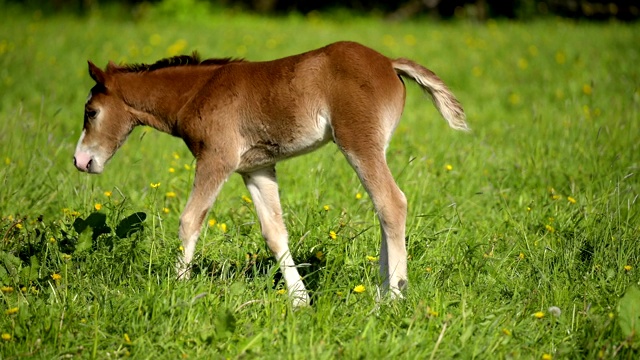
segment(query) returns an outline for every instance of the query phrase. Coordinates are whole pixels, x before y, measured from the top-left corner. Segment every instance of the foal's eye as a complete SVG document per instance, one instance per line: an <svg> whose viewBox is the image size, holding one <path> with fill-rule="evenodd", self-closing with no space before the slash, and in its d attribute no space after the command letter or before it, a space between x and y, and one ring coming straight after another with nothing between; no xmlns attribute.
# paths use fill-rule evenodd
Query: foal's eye
<svg viewBox="0 0 640 360"><path fill-rule="evenodd" d="M87 118L92 119L94 119L97 115L98 112L96 110L90 109L86 109L85 113L86 113Z"/></svg>

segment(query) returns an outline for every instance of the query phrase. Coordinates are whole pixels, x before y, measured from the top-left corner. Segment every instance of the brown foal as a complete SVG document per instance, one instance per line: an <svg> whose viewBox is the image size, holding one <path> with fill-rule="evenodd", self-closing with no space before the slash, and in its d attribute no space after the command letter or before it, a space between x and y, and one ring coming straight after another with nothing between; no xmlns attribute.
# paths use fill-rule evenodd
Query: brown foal
<svg viewBox="0 0 640 360"><path fill-rule="evenodd" d="M278 261L294 306L305 305L310 299L289 250L287 232L283 220L274 165L279 161L315 150L331 140L336 144L354 169L373 202L381 227L380 272L384 289L396 298L407 285L407 257L405 244L406 198L395 182L386 162L385 151L404 108L405 88L400 76L413 80L431 96L436 107L453 129L468 130L463 109L446 85L430 70L410 60L402 59L393 60L365 46L351 42L338 42L310 52L266 62L253 62L229 59L200 60L197 55L173 57L149 64L118 66L111 62L104 71L89 61L89 74L97 84L91 89L85 106L84 127L74 155L74 163L79 171L101 174L106 164L136 125L147 125L183 139L197 161L192 193L181 216L179 234L185 252L177 264L178 277L189 277L189 268L203 222L224 182L235 172L241 175L252 197L266 243Z"/></svg>

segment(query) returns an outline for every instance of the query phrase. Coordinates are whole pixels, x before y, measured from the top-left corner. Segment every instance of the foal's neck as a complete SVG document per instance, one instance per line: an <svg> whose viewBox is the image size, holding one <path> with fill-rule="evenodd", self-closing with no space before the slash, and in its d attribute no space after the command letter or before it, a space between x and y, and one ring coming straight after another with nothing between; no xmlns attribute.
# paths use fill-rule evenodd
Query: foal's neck
<svg viewBox="0 0 640 360"><path fill-rule="evenodd" d="M210 78L216 67L212 66L182 66L151 71L124 73L120 74L118 80L120 94L125 103L133 109L133 113L140 125L147 125L159 130L176 136L180 136L178 125L180 111L195 95Z"/></svg>

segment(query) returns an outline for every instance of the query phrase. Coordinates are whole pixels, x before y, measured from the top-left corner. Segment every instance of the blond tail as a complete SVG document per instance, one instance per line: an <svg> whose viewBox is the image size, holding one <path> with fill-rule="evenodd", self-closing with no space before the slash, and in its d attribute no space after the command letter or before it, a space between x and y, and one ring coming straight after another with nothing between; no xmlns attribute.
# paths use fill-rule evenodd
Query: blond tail
<svg viewBox="0 0 640 360"><path fill-rule="evenodd" d="M417 63L407 59L401 58L392 61L393 67L399 75L411 78L426 92L430 95L434 104L440 113L453 129L468 131L470 130L465 120L466 117L462 106L440 78L428 69Z"/></svg>

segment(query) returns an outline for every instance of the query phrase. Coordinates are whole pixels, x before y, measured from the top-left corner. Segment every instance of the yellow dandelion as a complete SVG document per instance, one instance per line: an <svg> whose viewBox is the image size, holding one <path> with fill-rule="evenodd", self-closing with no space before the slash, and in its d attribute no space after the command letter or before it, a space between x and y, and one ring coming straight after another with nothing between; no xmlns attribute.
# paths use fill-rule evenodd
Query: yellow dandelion
<svg viewBox="0 0 640 360"><path fill-rule="evenodd" d="M519 257L520 260L524 260L525 256L525 254L521 252L518 257Z"/></svg>
<svg viewBox="0 0 640 360"><path fill-rule="evenodd" d="M172 155L175 160L181 159L180 158L180 157L178 153L177 152L173 152L173 154Z"/></svg>
<svg viewBox="0 0 640 360"><path fill-rule="evenodd" d="M328 205L324 205L323 207L324 211L328 211L330 210L330 206Z"/></svg>
<svg viewBox="0 0 640 360"><path fill-rule="evenodd" d="M158 188L161 184L160 182L156 183L150 183L150 187L154 189Z"/></svg>
<svg viewBox="0 0 640 360"><path fill-rule="evenodd" d="M184 169L188 171L189 171L191 170L191 166L188 164L184 164Z"/></svg>
<svg viewBox="0 0 640 360"><path fill-rule="evenodd" d="M356 192L355 198L358 200L362 199L362 195L359 191L357 194Z"/></svg>
<svg viewBox="0 0 640 360"><path fill-rule="evenodd" d="M217 222L215 219L209 219L208 222L208 226L211 227L215 226Z"/></svg>
<svg viewBox="0 0 640 360"><path fill-rule="evenodd" d="M542 360L552 360L553 358L554 357L550 354L544 353L542 356Z"/></svg>
<svg viewBox="0 0 640 360"><path fill-rule="evenodd" d="M537 311L539 312L534 313L534 315L532 315L538 319L540 319L544 317L545 315L545 313L541 311Z"/></svg>
<svg viewBox="0 0 640 360"><path fill-rule="evenodd" d="M51 275L51 277L54 281L58 281L62 278L60 274L55 273Z"/></svg>
<svg viewBox="0 0 640 360"><path fill-rule="evenodd" d="M608 313L608 317L611 319L614 319L615 315L613 312L609 312L611 313Z"/></svg>
<svg viewBox="0 0 640 360"><path fill-rule="evenodd" d="M366 289L364 285L361 284L354 287L353 292L357 293L361 293L365 292Z"/></svg>
<svg viewBox="0 0 640 360"><path fill-rule="evenodd" d="M334 240L337 238L337 233L336 235L335 231L330 231L329 233L329 237Z"/></svg>
<svg viewBox="0 0 640 360"><path fill-rule="evenodd" d="M582 86L582 90L585 95L591 95L592 93L592 89L591 85L587 84L585 84Z"/></svg>
<svg viewBox="0 0 640 360"><path fill-rule="evenodd" d="M128 334L126 333L125 332L123 336L125 344L131 344L132 342Z"/></svg>
<svg viewBox="0 0 640 360"><path fill-rule="evenodd" d="M250 204L252 203L252 199L249 197L245 195L244 194L241 198L245 203Z"/></svg>
<svg viewBox="0 0 640 360"><path fill-rule="evenodd" d="M624 268L625 271L630 271L632 270L632 266L630 265L625 265Z"/></svg>
<svg viewBox="0 0 640 360"><path fill-rule="evenodd" d="M222 224L218 224L218 228L224 233L228 232L227 231L227 225L224 223L220 223Z"/></svg>
<svg viewBox="0 0 640 360"><path fill-rule="evenodd" d="M555 230L552 225L547 224L546 226L545 224L545 228L548 232L553 233L555 232Z"/></svg>
<svg viewBox="0 0 640 360"><path fill-rule="evenodd" d="M507 336L511 336L512 334L510 330L506 328L503 328L502 331L503 334Z"/></svg>
<svg viewBox="0 0 640 360"><path fill-rule="evenodd" d="M178 55L184 51L187 46L187 41L183 39L179 39L168 47L167 52L168 56L174 56Z"/></svg>
<svg viewBox="0 0 640 360"><path fill-rule="evenodd" d="M522 70L524 70L528 68L528 61L526 59L522 58L521 57L518 61L518 67Z"/></svg>
<svg viewBox="0 0 640 360"><path fill-rule="evenodd" d="M321 251L317 251L315 255L315 256L318 260L322 260L324 256L323 252Z"/></svg>
<svg viewBox="0 0 640 360"><path fill-rule="evenodd" d="M378 260L378 258L373 256L368 255L367 254L366 259L369 261L373 262Z"/></svg>
<svg viewBox="0 0 640 360"><path fill-rule="evenodd" d="M14 226L18 229L23 229L23 227L22 223L18 223Z"/></svg>
<svg viewBox="0 0 640 360"><path fill-rule="evenodd" d="M169 173L175 173L175 168L171 167L168 169Z"/></svg>
<svg viewBox="0 0 640 360"><path fill-rule="evenodd" d="M1 288L0 286L0 291L3 293L10 293L14 291L14 288L10 286L2 286Z"/></svg>
<svg viewBox="0 0 640 360"><path fill-rule="evenodd" d="M166 207L163 207L162 210L163 213L168 214L170 211L170 209Z"/></svg>
<svg viewBox="0 0 640 360"><path fill-rule="evenodd" d="M453 170L453 166L449 164L445 165L445 170L447 171L451 171Z"/></svg>
<svg viewBox="0 0 640 360"><path fill-rule="evenodd" d="M527 206L526 210L529 212L532 210L531 207Z"/></svg>
<svg viewBox="0 0 640 360"><path fill-rule="evenodd" d="M26 293L28 290L26 286L24 286L20 288L20 290L22 293Z"/></svg>
<svg viewBox="0 0 640 360"><path fill-rule="evenodd" d="M572 204L575 204L576 203L576 199L570 196L568 197L567 198L568 202Z"/></svg>
<svg viewBox="0 0 640 360"><path fill-rule="evenodd" d="M14 308L10 308L5 311L5 314L8 315L12 315L16 314L19 310L19 308L17 307L12 307Z"/></svg>
<svg viewBox="0 0 640 360"><path fill-rule="evenodd" d="M552 197L553 200L558 200L562 198L561 196L557 194L553 194Z"/></svg>
<svg viewBox="0 0 640 360"><path fill-rule="evenodd" d="M432 268L430 267L426 267L425 271L429 273L432 272Z"/></svg>
<svg viewBox="0 0 640 360"><path fill-rule="evenodd" d="M56 239L54 237L50 237L49 240L50 243L52 244L56 243Z"/></svg>
<svg viewBox="0 0 640 360"><path fill-rule="evenodd" d="M281 295L286 294L286 290L284 289L279 289L278 291L277 289L277 294Z"/></svg>
<svg viewBox="0 0 640 360"><path fill-rule="evenodd" d="M99 203L96 203L94 206L94 207L96 211L100 211L102 207L103 206Z"/></svg>
<svg viewBox="0 0 640 360"><path fill-rule="evenodd" d="M509 103L513 105L517 105L520 104L521 101L520 96L518 93L513 93L509 95L508 99Z"/></svg>
<svg viewBox="0 0 640 360"><path fill-rule="evenodd" d="M436 317L440 314L438 312L434 310L429 307L428 306L427 312L428 316L432 317Z"/></svg>
<svg viewBox="0 0 640 360"><path fill-rule="evenodd" d="M105 195L103 196L110 197L112 196L112 192L110 191L105 191L103 194Z"/></svg>
<svg viewBox="0 0 640 360"><path fill-rule="evenodd" d="M2 338L2 340L6 341L10 341L12 338L11 334L6 333L2 333L0 337Z"/></svg>
<svg viewBox="0 0 640 360"><path fill-rule="evenodd" d="M176 197L176 193L172 191L168 192L164 195L168 198L174 198Z"/></svg>
<svg viewBox="0 0 640 360"><path fill-rule="evenodd" d="M178 248L178 249L180 252L184 252L184 248L181 244Z"/></svg>

